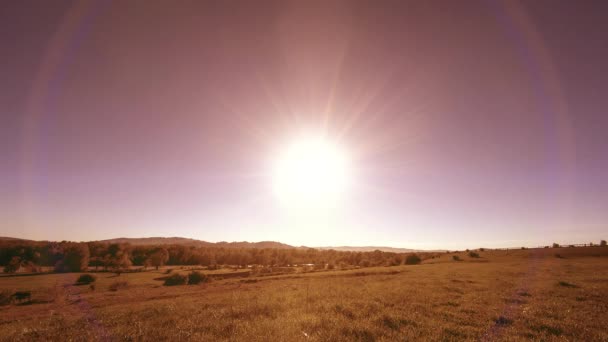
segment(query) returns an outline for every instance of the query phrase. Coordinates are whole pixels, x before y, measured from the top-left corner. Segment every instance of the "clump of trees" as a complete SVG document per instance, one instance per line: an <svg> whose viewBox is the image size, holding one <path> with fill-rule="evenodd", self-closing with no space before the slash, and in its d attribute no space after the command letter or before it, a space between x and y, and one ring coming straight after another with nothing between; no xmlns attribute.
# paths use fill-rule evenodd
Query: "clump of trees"
<svg viewBox="0 0 608 342"><path fill-rule="evenodd" d="M59 272L82 272L89 269L119 272L127 270L134 266L159 268L168 265L195 265L215 269L223 265L230 265L234 267L242 268L258 265L262 267L285 267L297 265L306 265L313 269L362 267L387 266L403 264L408 254L378 251L358 252L314 249L310 248L254 248L232 247L199 247L183 245L142 245L134 246L127 244L95 242L79 243L65 241L55 242L9 241L0 241L0 265L5 267L5 272L15 272L25 266L32 269L41 266L52 267Z"/></svg>
<svg viewBox="0 0 608 342"><path fill-rule="evenodd" d="M13 257L12 257L10 262L5 266L4 271L6 273L14 273L18 271L20 269L21 265L21 258L17 256Z"/></svg>
<svg viewBox="0 0 608 342"><path fill-rule="evenodd" d="M62 257L55 265L55 271L60 272L79 272L87 270L89 264L90 252L87 244L83 243L67 243L63 248L63 252Z"/></svg>

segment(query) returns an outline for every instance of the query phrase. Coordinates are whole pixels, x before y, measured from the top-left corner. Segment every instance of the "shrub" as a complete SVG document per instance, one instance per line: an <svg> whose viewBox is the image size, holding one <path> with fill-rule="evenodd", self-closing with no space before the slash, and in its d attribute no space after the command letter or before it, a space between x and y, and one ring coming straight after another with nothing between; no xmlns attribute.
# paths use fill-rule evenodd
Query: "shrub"
<svg viewBox="0 0 608 342"><path fill-rule="evenodd" d="M480 248L479 250L482 252L486 251L485 250L485 248Z"/></svg>
<svg viewBox="0 0 608 342"><path fill-rule="evenodd" d="M117 281L115 282L109 286L109 290L112 291L116 291L120 289L123 289L129 286L127 281Z"/></svg>
<svg viewBox="0 0 608 342"><path fill-rule="evenodd" d="M168 274L169 274L174 270L172 269L168 269L163 273Z"/></svg>
<svg viewBox="0 0 608 342"><path fill-rule="evenodd" d="M558 248L561 246L557 243L553 243L552 246L552 248Z"/></svg>
<svg viewBox="0 0 608 342"><path fill-rule="evenodd" d="M413 265L420 264L422 260L421 259L418 255L414 254L407 256L405 262L406 265Z"/></svg>
<svg viewBox="0 0 608 342"><path fill-rule="evenodd" d="M186 284L187 278L187 276L184 276L177 273L175 273L165 279L164 285L167 286L171 286L182 285Z"/></svg>
<svg viewBox="0 0 608 342"><path fill-rule="evenodd" d="M7 305L11 303L12 297L12 293L8 290L4 290L0 291L0 306Z"/></svg>
<svg viewBox="0 0 608 342"><path fill-rule="evenodd" d="M395 257L389 260L388 262L389 266L397 266L402 264L403 262L403 261L402 257L398 256L395 256Z"/></svg>
<svg viewBox="0 0 608 342"><path fill-rule="evenodd" d="M564 287L577 288L578 286L574 284L563 281L559 281L558 284L560 286Z"/></svg>
<svg viewBox="0 0 608 342"><path fill-rule="evenodd" d="M605 247L607 246L607 241L605 240L601 240L600 245L600 246Z"/></svg>
<svg viewBox="0 0 608 342"><path fill-rule="evenodd" d="M470 256L468 257L475 258L480 258L480 255L478 253L470 251L468 255Z"/></svg>
<svg viewBox="0 0 608 342"><path fill-rule="evenodd" d="M31 301L31 291L17 291L12 295L10 296L19 302L26 301L24 300Z"/></svg>
<svg viewBox="0 0 608 342"><path fill-rule="evenodd" d="M460 257L457 255L453 255L452 257L454 261L461 261Z"/></svg>
<svg viewBox="0 0 608 342"><path fill-rule="evenodd" d="M208 282L209 278L204 274L197 271L192 271L188 276L188 284L191 285L198 284L202 282Z"/></svg>
<svg viewBox="0 0 608 342"><path fill-rule="evenodd" d="M555 257L558 258L562 259L565 257L561 256L561 254L555 254Z"/></svg>
<svg viewBox="0 0 608 342"><path fill-rule="evenodd" d="M496 325L503 325L501 326L507 325L511 325L513 322L513 320L503 316L499 316L495 321Z"/></svg>
<svg viewBox="0 0 608 342"><path fill-rule="evenodd" d="M76 282L77 285L86 285L95 282L96 278L96 277L90 274L83 274L79 276Z"/></svg>

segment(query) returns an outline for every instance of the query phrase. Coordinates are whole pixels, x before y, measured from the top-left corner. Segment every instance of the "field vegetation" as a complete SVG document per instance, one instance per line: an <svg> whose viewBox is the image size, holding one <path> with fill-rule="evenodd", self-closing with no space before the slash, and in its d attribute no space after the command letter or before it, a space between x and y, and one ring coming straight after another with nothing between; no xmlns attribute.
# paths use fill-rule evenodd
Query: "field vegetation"
<svg viewBox="0 0 608 342"><path fill-rule="evenodd" d="M468 252L421 255L421 264L354 268L316 269L310 266L249 268L227 267L211 270L195 266L173 266L171 274L165 274L166 266L140 272L96 273L95 287L74 285L83 273L55 273L24 276L4 276L0 278L0 293L7 297L0 309L0 341L60 340L161 340L312 341L481 340L608 341L605 324L608 320L608 247L563 248L476 251L480 257L470 257ZM17 291L31 292L31 300L19 302L9 299ZM163 286L165 280L176 275L185 281L175 286ZM205 280L188 286L194 268Z"/></svg>

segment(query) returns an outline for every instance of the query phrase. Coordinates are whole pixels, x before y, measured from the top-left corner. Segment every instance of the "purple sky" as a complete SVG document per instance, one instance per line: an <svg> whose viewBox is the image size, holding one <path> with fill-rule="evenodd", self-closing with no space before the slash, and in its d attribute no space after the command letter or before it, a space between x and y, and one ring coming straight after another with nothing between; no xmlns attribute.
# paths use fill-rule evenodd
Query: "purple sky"
<svg viewBox="0 0 608 342"><path fill-rule="evenodd" d="M536 245L588 242L608 237L608 7L607 1L228 1L25 1L4 1L0 15L0 235L35 239L78 240L151 236L183 236L211 241L274 240L296 245L382 245L421 248L461 248ZM344 145L353 157L355 179L347 197L336 207L312 214L294 214L277 203L266 170L274 152L302 131L321 132Z"/></svg>

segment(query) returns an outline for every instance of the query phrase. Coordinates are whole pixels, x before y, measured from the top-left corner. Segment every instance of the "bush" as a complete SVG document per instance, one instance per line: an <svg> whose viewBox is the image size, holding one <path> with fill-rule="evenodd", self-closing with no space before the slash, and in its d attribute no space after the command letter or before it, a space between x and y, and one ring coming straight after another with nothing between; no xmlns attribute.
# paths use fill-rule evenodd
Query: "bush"
<svg viewBox="0 0 608 342"><path fill-rule="evenodd" d="M117 281L110 285L109 290L111 291L115 291L128 287L128 282L126 281Z"/></svg>
<svg viewBox="0 0 608 342"><path fill-rule="evenodd" d="M182 285L186 284L187 278L189 277L175 273L165 279L164 285L167 286L171 286Z"/></svg>
<svg viewBox="0 0 608 342"><path fill-rule="evenodd" d="M553 243L552 246L552 248L558 248L561 246L557 243Z"/></svg>
<svg viewBox="0 0 608 342"><path fill-rule="evenodd" d="M188 283L189 285L193 285L198 284L202 282L208 282L209 278L204 274L197 271L192 271L188 276Z"/></svg>
<svg viewBox="0 0 608 342"><path fill-rule="evenodd" d="M462 261L458 255L453 255L452 257L454 261Z"/></svg>
<svg viewBox="0 0 608 342"><path fill-rule="evenodd" d="M168 269L163 273L168 274L172 273L173 269Z"/></svg>
<svg viewBox="0 0 608 342"><path fill-rule="evenodd" d="M577 288L578 286L574 284L563 281L559 281L558 284L559 286L573 288Z"/></svg>
<svg viewBox="0 0 608 342"><path fill-rule="evenodd" d="M95 282L96 278L96 277L90 274L83 274L79 276L76 282L77 285L86 285Z"/></svg>
<svg viewBox="0 0 608 342"><path fill-rule="evenodd" d="M421 259L418 255L414 254L410 255L408 255L405 261L405 264L408 265L413 265L420 264L422 260Z"/></svg>
<svg viewBox="0 0 608 342"><path fill-rule="evenodd" d="M600 246L605 247L607 246L607 241L605 240L601 240L600 245Z"/></svg>
<svg viewBox="0 0 608 342"><path fill-rule="evenodd" d="M11 303L12 297L12 292L8 290L4 290L0 291L0 306L7 305Z"/></svg>
<svg viewBox="0 0 608 342"><path fill-rule="evenodd" d="M480 258L480 255L478 253L474 252L469 252L469 257L474 258Z"/></svg>

